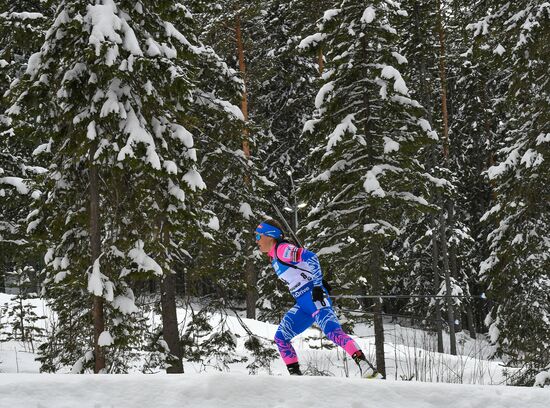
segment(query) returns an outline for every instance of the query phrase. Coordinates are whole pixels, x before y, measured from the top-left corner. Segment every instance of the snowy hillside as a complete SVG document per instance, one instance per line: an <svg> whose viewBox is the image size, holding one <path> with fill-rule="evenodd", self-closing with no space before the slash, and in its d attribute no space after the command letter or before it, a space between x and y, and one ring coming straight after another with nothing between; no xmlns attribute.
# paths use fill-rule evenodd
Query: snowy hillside
<svg viewBox="0 0 550 408"><path fill-rule="evenodd" d="M240 374L164 375L57 375L1 374L0 379L0 406L8 408L73 408L77 407L96 408L181 408L190 407L213 408L270 408L338 407L345 408L429 408L433 407L504 408L547 408L550 391L545 389L493 386L466 386L443 384L367 380L323 377L251 376Z"/></svg>
<svg viewBox="0 0 550 408"><path fill-rule="evenodd" d="M533 408L546 407L550 394L550 389L509 387L501 385L472 385L444 384L435 382L456 382L484 384L502 384L506 381L499 362L481 359L491 350L485 341L462 338L459 357L430 352L430 335L419 330L386 324L386 355L389 377L386 381L359 379L355 366L336 349L327 347L326 339L320 349L319 331L310 329L293 341L306 372L321 373L325 376L290 377L281 361L277 359L271 365L271 375L264 371L258 375L249 375L244 363L230 364L228 372L220 373L211 367L185 361L185 375L146 375L137 373L126 375L81 375L39 374L39 365L28 345L17 342L0 342L0 408L61 408L65 407L116 408L130 407L134 408L229 407L285 407L366 407L373 408L476 407L485 408L526 407ZM271 324L228 316L226 323L238 340L237 352L245 357L247 353L243 345L246 334L243 324L257 335L268 339L273 337L277 326ZM359 324L355 337L364 349L373 352L372 328ZM41 323L46 328L52 316L42 300L31 301L36 307L36 312L48 318ZM404 378L410 378L413 373L417 379L433 382L395 381ZM0 294L0 305L10 301L11 296ZM180 309L178 313L180 321L185 321L185 309ZM212 316L212 323L219 320L219 316ZM0 317L0 323L6 323L5 317Z"/></svg>

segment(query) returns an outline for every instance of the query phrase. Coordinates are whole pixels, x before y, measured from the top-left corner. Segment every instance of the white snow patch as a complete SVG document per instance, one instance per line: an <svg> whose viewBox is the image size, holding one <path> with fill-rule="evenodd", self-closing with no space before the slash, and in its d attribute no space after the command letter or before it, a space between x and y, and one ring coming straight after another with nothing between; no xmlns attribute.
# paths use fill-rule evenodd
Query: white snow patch
<svg viewBox="0 0 550 408"><path fill-rule="evenodd" d="M333 91L334 87L334 81L330 81L322 86L318 92L315 99L315 105L318 110L322 105L325 99L327 94Z"/></svg>
<svg viewBox="0 0 550 408"><path fill-rule="evenodd" d="M376 15L374 8L372 6L368 6L364 11L360 21L366 24L370 24L375 19Z"/></svg>
<svg viewBox="0 0 550 408"><path fill-rule="evenodd" d="M138 240L135 245L135 247L128 252L128 256L138 265L138 270L147 272L150 271L154 272L155 275L160 276L163 274L162 268L160 266L156 261L146 254L144 248L144 244L142 240Z"/></svg>
<svg viewBox="0 0 550 408"><path fill-rule="evenodd" d="M356 126L353 123L354 118L354 114L348 114L342 121L341 123L337 125L335 129L328 137L328 141L327 145L326 150L329 151L340 141L346 132L353 134L355 134L357 130Z"/></svg>
<svg viewBox="0 0 550 408"><path fill-rule="evenodd" d="M203 180L199 172L195 169L190 169L183 177L183 179L189 186L193 191L196 191L197 189L201 190L206 188L206 185Z"/></svg>
<svg viewBox="0 0 550 408"><path fill-rule="evenodd" d="M250 205L249 203L244 202L240 204L239 212L243 215L243 217L247 220L254 216L254 214Z"/></svg>
<svg viewBox="0 0 550 408"><path fill-rule="evenodd" d="M299 49L305 49L309 47L315 46L326 38L326 34L324 33L316 33L314 34L309 36L303 39L297 47Z"/></svg>
<svg viewBox="0 0 550 408"><path fill-rule="evenodd" d="M9 185L15 187L19 194L28 194L29 190L23 179L18 177L3 177L1 178L0 179L0 184L4 184Z"/></svg>
<svg viewBox="0 0 550 408"><path fill-rule="evenodd" d="M498 45L493 52L494 54L498 54L500 56L504 55L505 49L501 44L498 44Z"/></svg>
<svg viewBox="0 0 550 408"><path fill-rule="evenodd" d="M369 193L374 196L381 197L385 197L386 195L383 189L382 189L376 176L381 173L381 169L378 168L378 166L374 166L373 169L368 171L366 177L365 181L363 185L367 193Z"/></svg>
<svg viewBox="0 0 550 408"><path fill-rule="evenodd" d="M392 56L397 60L398 64L403 64L408 63L408 60L403 56L397 52L392 52Z"/></svg>
<svg viewBox="0 0 550 408"><path fill-rule="evenodd" d="M103 331L100 335L98 339L98 345L101 347L109 346L113 344L114 342L114 340L108 331Z"/></svg>
<svg viewBox="0 0 550 408"><path fill-rule="evenodd" d="M100 271L100 260L98 257L94 262L92 269L92 271L88 276L88 288L87 286L88 291L96 296L102 296L104 287L102 280L102 275Z"/></svg>
<svg viewBox="0 0 550 408"><path fill-rule="evenodd" d="M399 143L395 141L388 137L384 136L383 138L384 142L384 153L386 154L390 153L394 151L398 151L400 147Z"/></svg>
<svg viewBox="0 0 550 408"><path fill-rule="evenodd" d="M207 225L209 228L215 231L219 231L220 227L220 225L218 217L214 216L209 220L209 221Z"/></svg>
<svg viewBox="0 0 550 408"><path fill-rule="evenodd" d="M394 79L394 90L404 95L408 95L409 91L399 71L391 66L384 66L381 73L381 77L387 79Z"/></svg>
<svg viewBox="0 0 550 408"><path fill-rule="evenodd" d="M325 11L323 16L322 19L322 20L326 22L329 21L336 16L341 12L341 9L330 9Z"/></svg>

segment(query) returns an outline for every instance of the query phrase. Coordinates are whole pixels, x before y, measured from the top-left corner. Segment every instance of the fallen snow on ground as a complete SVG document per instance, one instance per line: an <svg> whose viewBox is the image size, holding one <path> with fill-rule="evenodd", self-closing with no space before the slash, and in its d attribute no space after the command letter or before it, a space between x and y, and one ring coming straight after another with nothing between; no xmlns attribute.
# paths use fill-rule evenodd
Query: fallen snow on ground
<svg viewBox="0 0 550 408"><path fill-rule="evenodd" d="M168 375L110 375L0 374L0 407L13 408L142 408L181 408L190 407L213 408L294 408L314 407L371 408L519 408L547 408L550 390L537 388L463 385L386 381L328 377L300 377L232 374Z"/></svg>

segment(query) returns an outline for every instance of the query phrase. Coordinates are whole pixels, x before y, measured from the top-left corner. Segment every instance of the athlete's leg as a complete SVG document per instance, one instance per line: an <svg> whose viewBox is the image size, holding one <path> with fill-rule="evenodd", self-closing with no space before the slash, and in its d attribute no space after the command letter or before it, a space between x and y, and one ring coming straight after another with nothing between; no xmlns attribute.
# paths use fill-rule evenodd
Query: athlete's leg
<svg viewBox="0 0 550 408"><path fill-rule="evenodd" d="M332 307L332 303L328 295L325 300L326 307L318 309L312 299L310 291L297 298L297 304L299 304L302 311L313 317L315 321L327 337L330 340L342 348L351 356L360 349L356 342L347 334L342 329L338 319Z"/></svg>
<svg viewBox="0 0 550 408"><path fill-rule="evenodd" d="M360 349L356 342L347 334L343 330L335 313L333 307L327 307L319 309L319 313L316 314L315 319L317 324L325 334L327 338L342 348L351 356L352 356Z"/></svg>
<svg viewBox="0 0 550 408"><path fill-rule="evenodd" d="M314 319L312 316L302 311L300 306L297 302L284 316L275 334L274 340L279 350L281 357L287 366L299 362L294 348L291 343L292 338L293 338L307 329L313 323Z"/></svg>

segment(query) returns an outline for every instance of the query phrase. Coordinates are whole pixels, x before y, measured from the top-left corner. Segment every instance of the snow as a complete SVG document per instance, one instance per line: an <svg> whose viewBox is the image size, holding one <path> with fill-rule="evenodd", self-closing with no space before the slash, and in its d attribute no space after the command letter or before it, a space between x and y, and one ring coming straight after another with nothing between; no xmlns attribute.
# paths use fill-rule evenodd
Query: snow
<svg viewBox="0 0 550 408"><path fill-rule="evenodd" d="M376 14L374 9L370 6L368 6L364 11L360 21L366 24L369 24L373 22L371 21L374 21Z"/></svg>
<svg viewBox="0 0 550 408"><path fill-rule="evenodd" d="M322 19L324 22L328 22L329 21L336 16L341 12L341 9L330 9L325 11L323 16Z"/></svg>
<svg viewBox="0 0 550 408"><path fill-rule="evenodd" d="M2 18L8 17L6 18L12 19L27 20L27 19L32 20L43 18L45 16L41 13L35 12L11 12L7 17L7 13L1 13Z"/></svg>
<svg viewBox="0 0 550 408"><path fill-rule="evenodd" d="M244 202L240 204L239 211L243 216L247 220L254 216L254 214L251 207L249 203Z"/></svg>
<svg viewBox="0 0 550 408"><path fill-rule="evenodd" d="M100 56L101 43L107 41L111 41L115 43L122 43L122 39L117 31L121 30L122 22L120 18L116 14L116 6L112 0L105 0L103 4L91 5L87 5L87 14L84 18L85 21L92 26L89 38L89 44L94 45L96 56Z"/></svg>
<svg viewBox="0 0 550 408"><path fill-rule="evenodd" d="M0 185L3 184L10 185L16 188L17 192L21 194L28 194L29 190L25 183L23 179L18 177L1 177L0 180Z"/></svg>
<svg viewBox="0 0 550 408"><path fill-rule="evenodd" d="M113 307L119 310L126 315L139 312L139 308L135 305L133 297L118 295L113 301Z"/></svg>
<svg viewBox="0 0 550 408"><path fill-rule="evenodd" d="M392 52L392 55L400 65L408 63L408 60L402 55L396 52Z"/></svg>
<svg viewBox="0 0 550 408"><path fill-rule="evenodd" d="M30 56L28 61L26 70L26 74L30 75L31 78L34 78L38 70L41 63L41 54L40 52L36 52Z"/></svg>
<svg viewBox="0 0 550 408"><path fill-rule="evenodd" d="M200 174L197 170L193 169L191 169L183 176L183 180L188 184L191 189L191 190L196 191L197 189L201 190L206 188L206 185L203 180Z"/></svg>
<svg viewBox="0 0 550 408"><path fill-rule="evenodd" d="M369 193L374 196L381 197L385 197L385 192L381 187L378 181L376 176L382 172L378 167L379 166L374 166L373 169L368 171L366 177L365 181L363 185L367 193Z"/></svg>
<svg viewBox="0 0 550 408"><path fill-rule="evenodd" d="M341 123L337 125L335 129L328 137L328 141L327 145L326 150L329 151L340 141L346 132L353 134L355 134L357 130L356 126L353 123L354 118L355 114L348 114L342 121Z"/></svg>
<svg viewBox="0 0 550 408"><path fill-rule="evenodd" d="M95 121L91 121L88 125L87 130L87 137L88 139L93 140L95 139L97 135L95 125Z"/></svg>
<svg viewBox="0 0 550 408"><path fill-rule="evenodd" d="M155 148L155 143L153 137L146 129L142 127L133 109L131 107L125 124L124 130L129 136L125 146L120 151L118 155L118 160L123 161L127 155L134 158L133 145L137 143L143 143L147 146L145 162L150 164L154 169L161 170L160 159Z"/></svg>
<svg viewBox="0 0 550 408"><path fill-rule="evenodd" d="M324 33L316 33L314 34L309 36L305 38L301 41L297 47L299 49L305 49L309 47L315 46L326 38L326 34Z"/></svg>
<svg viewBox="0 0 550 408"><path fill-rule="evenodd" d="M323 85L320 89L316 96L315 101L315 106L318 110L322 105L325 99L327 94L333 91L334 87L334 82L332 81Z"/></svg>
<svg viewBox="0 0 550 408"><path fill-rule="evenodd" d="M15 408L39 407L44 408L71 408L79 406L125 408L132 407L177 408L182 407L223 408L280 408L301 408L314 401L311 405L319 408L348 407L352 408L371 407L398 408L454 407L493 408L521 407L538 408L547 407L548 391L543 389L495 386L461 386L457 385L367 380L352 378L317 377L307 376L301 377L234 374L201 374L188 373L181 375L79 375L63 376L52 374L21 374L3 375L1 381L0 406Z"/></svg>
<svg viewBox="0 0 550 408"><path fill-rule="evenodd" d="M550 371L544 371L536 375L535 380L535 385L541 387L550 387Z"/></svg>
<svg viewBox="0 0 550 408"><path fill-rule="evenodd" d="M92 273L88 277L88 288L87 286L88 291L96 296L100 296L103 294L103 290L104 286L102 280L100 269L100 260L98 257L94 262L92 269Z"/></svg>
<svg viewBox="0 0 550 408"><path fill-rule="evenodd" d="M160 276L163 274L162 268L160 266L156 261L147 255L144 249L144 244L142 240L138 240L135 245L135 247L128 252L128 256L138 265L138 270L145 271L153 271L155 275Z"/></svg>
<svg viewBox="0 0 550 408"><path fill-rule="evenodd" d="M498 44L498 45L493 52L494 53L500 55L498 56L502 56L505 51L505 48L500 44Z"/></svg>
<svg viewBox="0 0 550 408"><path fill-rule="evenodd" d="M443 384L435 381L458 381L497 384L506 380L500 362L479 359L488 357L493 350L484 339L473 340L463 333L457 333L458 343L457 356L434 352L436 338L431 333L390 323L388 318L384 323L388 380L380 381L359 379L355 365L337 349L320 347L319 329L311 328L293 340L303 368L311 366L330 373L329 377L314 376L290 377L283 363L278 359L271 364L270 375L264 371L255 376L247 375L246 363L233 363L227 373L221 374L211 367L184 361L184 375L145 375L134 371L128 375L75 375L39 374L39 364L33 359L37 356L18 342L0 342L0 406L14 408L40 407L47 408L86 406L109 407L217 407L221 404L228 407L303 407L307 401L315 401L315 407L348 407L423 408L427 407L512 408L518 407L541 408L547 406L548 389L503 386ZM373 328L363 323L358 323L353 336L370 358L374 357ZM273 338L278 325L242 318L242 322L256 335L268 340ZM245 356L244 342L247 338L245 329L237 318L229 314L226 324L238 342L237 353ZM36 314L53 319L51 312L43 300L33 299L26 302L36 307ZM93 358L93 354L89 351L71 367L65 367L61 372L80 372L84 362ZM187 324L189 309L177 308L178 320ZM119 301L133 307L133 295L130 290ZM104 331L99 342L106 347L110 342L110 333ZM217 327L220 322L220 314L212 314L209 319L212 326ZM399 381L399 378L409 378L416 370L417 380L434 382ZM12 302L10 295L0 294L0 304ZM546 381L549 375L543 371L536 379ZM444 336L444 348L449 349L448 336ZM42 319L38 324L45 328L50 324ZM5 323L5 317L0 316L0 323ZM326 249L333 252L338 246Z"/></svg>
<svg viewBox="0 0 550 408"><path fill-rule="evenodd" d="M408 87L406 86L405 82L402 77L398 70L391 66L384 66L381 73L381 77L387 79L394 79L394 90L404 95L408 95L409 93Z"/></svg>
<svg viewBox="0 0 550 408"><path fill-rule="evenodd" d="M207 225L209 228L215 231L219 231L220 227L220 225L218 217L214 216L209 220L209 221Z"/></svg>
<svg viewBox="0 0 550 408"><path fill-rule="evenodd" d="M398 151L400 146L399 143L395 142L395 141L388 137L384 136L383 138L384 142L384 153L386 154L390 153L394 151Z"/></svg>
<svg viewBox="0 0 550 408"><path fill-rule="evenodd" d="M100 335L98 339L98 345L102 347L112 345L114 342L114 340L108 331L103 331Z"/></svg>

